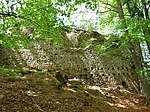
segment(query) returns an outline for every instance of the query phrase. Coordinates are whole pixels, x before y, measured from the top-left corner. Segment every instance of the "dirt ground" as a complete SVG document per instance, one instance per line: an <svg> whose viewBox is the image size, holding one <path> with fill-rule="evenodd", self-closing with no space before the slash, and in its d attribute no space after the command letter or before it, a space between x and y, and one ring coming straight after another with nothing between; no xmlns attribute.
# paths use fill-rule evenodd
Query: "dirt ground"
<svg viewBox="0 0 150 112"><path fill-rule="evenodd" d="M150 112L150 108L146 107L145 104L145 99L144 95L140 94L136 94L128 92L121 92L121 88L105 89L107 88L100 89L103 91L108 94L102 94L100 91L86 88L81 85L75 85L72 84L68 86L63 86L63 88L62 89L57 87L53 80L48 77L45 75L39 75L37 76L33 74L27 74L23 76L19 77L11 77L8 75L3 75L0 75L0 112Z"/></svg>

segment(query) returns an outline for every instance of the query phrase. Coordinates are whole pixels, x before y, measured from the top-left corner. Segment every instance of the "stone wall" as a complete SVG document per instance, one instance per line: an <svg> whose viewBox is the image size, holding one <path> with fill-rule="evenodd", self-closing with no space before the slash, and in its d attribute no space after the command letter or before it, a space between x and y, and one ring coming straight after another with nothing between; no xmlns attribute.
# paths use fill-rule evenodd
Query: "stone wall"
<svg viewBox="0 0 150 112"><path fill-rule="evenodd" d="M14 51L16 50L3 48L1 50L0 61L0 65L9 65L23 67L27 67L41 70L43 69L47 69L53 71L59 71L63 74L68 75L69 78L78 77L76 78L84 79L84 83L91 85L115 84L122 85L127 89L131 91L139 91L139 87L140 87L138 78L134 71L134 69L132 69L132 63L131 63L120 56L110 54L104 55L102 56L96 53L93 49L93 44L104 42L105 38L101 38L101 35L95 32L85 32L77 31L75 32L80 32L79 37L77 37L78 41L75 38L76 44L76 45L72 44L72 46L64 46L48 44L43 40L37 43L33 42L29 43L29 47L30 48L26 49L22 46L20 47L19 51ZM97 38L97 40L83 47L76 47L78 43L78 46L84 42L86 40L91 38Z"/></svg>

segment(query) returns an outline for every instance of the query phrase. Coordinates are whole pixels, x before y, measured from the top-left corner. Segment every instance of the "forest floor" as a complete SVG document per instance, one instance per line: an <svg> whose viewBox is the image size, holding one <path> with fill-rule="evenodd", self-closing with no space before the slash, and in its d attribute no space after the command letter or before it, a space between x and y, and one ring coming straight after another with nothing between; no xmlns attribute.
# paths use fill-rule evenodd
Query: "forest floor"
<svg viewBox="0 0 150 112"><path fill-rule="evenodd" d="M144 95L140 94L131 93L127 91L120 87L114 87L111 88L106 85L106 87L102 87L100 92L98 89L85 88L83 85L70 84L72 85L67 86L63 86L63 88L62 89L57 87L55 83L51 78L46 75L40 75L29 73L25 75L21 76L10 76L10 74L2 71L0 71L0 112L150 112L150 108L146 107L145 104L145 99ZM108 94L102 94L102 90L103 92Z"/></svg>

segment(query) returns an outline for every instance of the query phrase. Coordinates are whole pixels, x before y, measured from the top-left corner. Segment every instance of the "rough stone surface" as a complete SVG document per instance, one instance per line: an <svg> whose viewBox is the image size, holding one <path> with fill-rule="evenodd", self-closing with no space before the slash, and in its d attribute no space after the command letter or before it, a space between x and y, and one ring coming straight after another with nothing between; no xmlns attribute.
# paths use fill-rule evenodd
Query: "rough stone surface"
<svg viewBox="0 0 150 112"><path fill-rule="evenodd" d="M45 42L42 39L40 42L36 43L31 42L28 49L25 49L22 45L19 50L20 51L16 51L12 49L1 48L0 63L0 65L9 65L21 67L27 67L42 70L40 69L45 69L53 71L53 70L62 72L62 74L69 75L67 76L71 78L76 77L82 79L84 79L85 83L91 85L102 85L107 83L118 84L123 86L127 89L131 91L139 91L139 85L138 78L135 73L131 66L133 65L128 61L127 61L119 55L115 55L111 54L103 56L99 56L93 49L92 45L90 46L89 46L85 44L85 48L75 47L81 45L86 40L92 38L97 38L97 40L92 43L96 44L104 41L104 39L99 37L101 36L101 35L95 32L85 32L77 31L79 37L75 37L77 39L72 39L73 37L72 38L67 40L72 40L72 46L62 46L49 44ZM74 40L76 44L73 44ZM123 52L122 55L124 55ZM83 38L78 38L81 37Z"/></svg>

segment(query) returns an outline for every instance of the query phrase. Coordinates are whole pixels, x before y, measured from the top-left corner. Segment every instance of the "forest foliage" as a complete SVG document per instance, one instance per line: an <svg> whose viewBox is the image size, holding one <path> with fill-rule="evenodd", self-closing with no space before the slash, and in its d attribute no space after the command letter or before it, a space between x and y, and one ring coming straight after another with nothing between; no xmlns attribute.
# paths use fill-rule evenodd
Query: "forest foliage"
<svg viewBox="0 0 150 112"><path fill-rule="evenodd" d="M134 0L130 1L126 0L119 0L121 3L123 10L124 16L126 23L127 28L124 28L124 27L121 21L122 21L119 17L119 11L117 3L118 0L99 0L101 1L93 0L74 0L70 1L64 0L36 0L38 1L32 0L3 0L1 1L0 2L1 6L0 9L0 17L1 21L0 28L1 33L0 31L1 38L0 43L4 42L3 43L4 46L11 47L16 45L20 42L21 43L25 43L30 41L30 39L34 40L38 40L41 36L46 38L47 41L55 40L53 41L61 45L63 41L59 37L60 37L59 32L61 32L60 26L64 26L64 18L67 17L69 22L69 17L75 13L75 12L81 4L85 4L85 8L95 11L98 16L100 17L100 21L98 21L98 28L101 29L104 27L109 28L111 33L118 34L116 35L122 36L125 31L128 30L128 35L131 37L126 39L132 41L135 39L145 40L150 41L148 37L149 37L149 34L144 35L143 31L145 30L145 29L149 31L149 4L150 4L148 0ZM31 38L27 38L28 34L23 35L21 31L26 27L33 27L34 31L33 35L29 37ZM91 27L93 25L89 23L89 30ZM73 23L69 26L74 26L75 24L76 23ZM123 45L124 44L126 40L123 40ZM65 7L64 9L61 7Z"/></svg>
<svg viewBox="0 0 150 112"><path fill-rule="evenodd" d="M99 18L97 30L103 30L103 28L109 29L109 36L112 38L119 38L119 41L116 41L116 44L120 46L118 48L126 47L129 51L134 65L135 65L137 72L145 70L145 64L143 60L140 44L144 42L147 46L150 53L150 10L149 12L150 6L150 0L69 0L71 1L65 0L1 0L0 3L0 43L2 46L11 48L13 47L17 47L22 44L25 45L31 41L40 41L41 38L45 38L47 42L52 42L60 45L65 44L62 37L61 32L63 32L62 27L67 26L63 21L67 19L70 22L67 27L76 27L76 23L71 21L71 17L78 9L83 3L86 9L94 11ZM113 43L104 43L103 46L97 46L98 51L109 48ZM86 22L89 24L87 29L84 29L84 25L81 29L86 30L94 30L92 21L87 21L82 20L81 22ZM149 100L150 103L150 97Z"/></svg>
<svg viewBox="0 0 150 112"><path fill-rule="evenodd" d="M149 8L150 10L150 2L147 0L131 0L133 1L125 0L99 0L101 1L93 0L70 0L72 1L64 0L6 0L2 0L0 3L0 18L1 22L0 27L0 44L5 47L10 47L8 48L17 47L21 45L25 45L32 41L40 41L41 38L45 38L46 41L61 45L65 43L62 37L62 32L66 29L70 27L75 28L84 22L88 24L88 28L84 29L85 27L83 26L79 29L86 30L95 30L93 21L87 20L82 19L79 23L72 22L71 18L74 13L79 9L82 4L84 4L85 10L95 11L94 12L99 19L97 22L97 26L96 31L100 31L104 29L107 29L109 35L108 37L113 39L113 42L108 41L102 45L96 45L95 47L97 51L107 50L114 45L114 43L118 46L118 49L126 48L130 51L131 55L132 61L136 67L139 71L143 69L145 65L143 61L141 43L146 43L150 52L150 21L149 17L150 13ZM68 24L65 23L66 19L68 20ZM81 13L83 14L79 16L81 16L85 13Z"/></svg>
<svg viewBox="0 0 150 112"><path fill-rule="evenodd" d="M100 19L97 22L97 31L103 30L103 28L108 29L109 38L115 39L115 44L117 44L119 49L121 49L125 47L129 50L131 54L132 60L137 69L139 70L143 69L144 64L142 54L142 48L140 47L141 43L146 43L150 52L150 21L149 17L150 13L149 8L150 10L150 2L147 0L131 0L133 1L125 0L99 0L101 1L93 0L88 1L84 0L73 0L69 1L65 0L23 0L2 0L0 3L1 4L0 9L0 18L1 22L0 27L0 43L2 46L11 48L13 47L17 47L21 45L25 45L32 41L40 41L41 38L45 38L47 42L51 42L61 45L65 43L63 40L61 33L65 30L61 27L72 27L74 28L81 23L77 23L72 22L71 17L78 9L83 3L86 10L93 10ZM112 46L114 43L110 42L95 46L98 51L105 50ZM80 28L83 30L94 30L94 24L91 23L94 21L87 21L81 20L81 22L85 22L89 24L87 29L84 29L84 26ZM66 17L69 24L65 24ZM116 38L118 39L116 42Z"/></svg>
<svg viewBox="0 0 150 112"><path fill-rule="evenodd" d="M48 43L51 41L52 43L61 45L65 43L63 40L61 33L65 30L61 27L69 26L67 27L75 28L84 22L88 24L88 28L85 29L84 24L80 26L82 30L92 30L101 31L105 28L109 37L113 39L117 37L119 41L116 42L120 49L127 47L131 53L132 58L136 60L134 63L139 70L142 64L144 63L142 59L142 50L140 47L140 43L146 43L150 52L150 23L149 17L150 13L150 4L148 0L131 0L133 1L125 0L99 0L101 1L93 0L88 1L84 0L73 0L69 1L65 0L23 0L2 0L0 3L1 4L0 9L0 18L1 22L0 27L0 43L3 46L12 48L13 46L17 47L20 45L25 45L32 41L40 41L40 39L44 37ZM97 23L96 30L94 27L94 21L86 20L82 19L79 23L72 22L71 18L79 9L82 4L84 4L85 10L95 11L94 12L99 19L100 20L95 20ZM112 46L110 42L95 46L98 51L105 50ZM84 16L83 12L80 16ZM67 24L65 23L66 19L68 22Z"/></svg>

